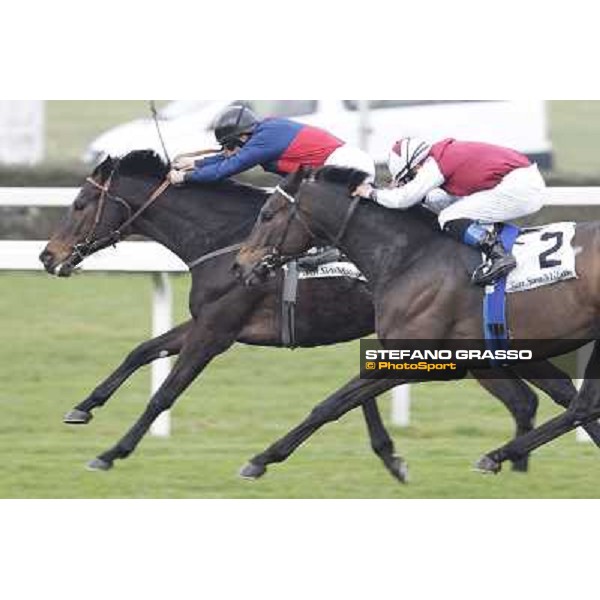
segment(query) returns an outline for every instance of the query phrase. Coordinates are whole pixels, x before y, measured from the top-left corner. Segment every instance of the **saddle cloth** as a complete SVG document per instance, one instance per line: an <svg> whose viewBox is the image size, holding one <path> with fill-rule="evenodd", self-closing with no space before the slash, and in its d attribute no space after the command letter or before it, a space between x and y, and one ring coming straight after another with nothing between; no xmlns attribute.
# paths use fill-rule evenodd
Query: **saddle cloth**
<svg viewBox="0 0 600 600"><path fill-rule="evenodd" d="M510 224L504 224L500 236L506 251L512 252L517 261L517 267L506 277L501 278L493 284L486 286L483 301L483 321L484 335L487 350L509 349L509 329L506 317L506 293L529 290L563 280L577 277L575 270L575 253L571 243L574 235L575 223L565 222L537 228L521 230ZM491 359L491 365L496 366L501 363Z"/></svg>
<svg viewBox="0 0 600 600"><path fill-rule="evenodd" d="M537 228L522 229L511 250L517 261L517 267L508 275L506 285L506 293L513 293L532 289L568 279L577 278L575 267L575 254L572 244L575 231L575 222L560 222Z"/></svg>
<svg viewBox="0 0 600 600"><path fill-rule="evenodd" d="M363 281L367 280L353 263L345 261L335 261L319 265L314 269L299 269L299 279L329 278L340 277L346 277Z"/></svg>

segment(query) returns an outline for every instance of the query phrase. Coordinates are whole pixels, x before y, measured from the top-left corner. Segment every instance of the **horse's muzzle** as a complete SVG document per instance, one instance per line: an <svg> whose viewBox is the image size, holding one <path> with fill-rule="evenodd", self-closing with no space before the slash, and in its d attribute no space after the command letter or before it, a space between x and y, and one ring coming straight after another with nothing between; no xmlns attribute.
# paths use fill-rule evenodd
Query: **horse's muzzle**
<svg viewBox="0 0 600 600"><path fill-rule="evenodd" d="M40 255L39 259L42 263L46 272L52 275L60 277L70 277L74 271L76 266L82 260L76 255L72 254L63 260L58 260L55 254L46 248Z"/></svg>
<svg viewBox="0 0 600 600"><path fill-rule="evenodd" d="M46 249L44 249L39 256L39 259L42 263L45 269L48 273L53 274L55 264L54 263L54 257L53 253Z"/></svg>

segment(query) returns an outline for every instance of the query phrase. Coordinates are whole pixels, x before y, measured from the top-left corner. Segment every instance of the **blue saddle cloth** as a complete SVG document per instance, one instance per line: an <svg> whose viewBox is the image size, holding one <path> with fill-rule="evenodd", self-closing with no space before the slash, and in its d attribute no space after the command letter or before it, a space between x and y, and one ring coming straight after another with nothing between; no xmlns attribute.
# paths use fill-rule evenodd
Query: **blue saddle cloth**
<svg viewBox="0 0 600 600"><path fill-rule="evenodd" d="M486 344L486 349L494 351L499 349L507 350L509 343L509 332L506 320L506 275L487 287L486 285L483 302L483 322L484 336ZM504 224L500 234L500 238L504 247L507 252L511 252L514 244L520 232L519 228L511 224ZM491 360L492 366L497 366L501 363Z"/></svg>

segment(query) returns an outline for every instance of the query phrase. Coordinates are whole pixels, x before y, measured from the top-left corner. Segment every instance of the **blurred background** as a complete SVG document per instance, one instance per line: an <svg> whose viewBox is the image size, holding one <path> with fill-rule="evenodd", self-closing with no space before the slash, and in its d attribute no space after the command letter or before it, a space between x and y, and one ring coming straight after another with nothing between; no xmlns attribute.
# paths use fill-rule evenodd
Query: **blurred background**
<svg viewBox="0 0 600 600"><path fill-rule="evenodd" d="M595 153L600 125L599 119L600 103L596 101L526 101L504 102L442 101L387 101L369 101L373 127L378 127L380 120L390 119L386 123L398 129L388 133L393 137L403 136L408 128L422 135L430 133L443 137L453 134L459 126L462 133L488 137L493 130L504 129L499 135L517 147L522 139L540 137L540 122L546 129L543 135L551 141L555 160L554 170L560 173L592 175L599 171L600 159ZM148 101L104 101L40 101L30 112L14 104L22 101L0 101L0 108L4 129L10 112L17 121L19 112L24 113L27 120L36 119L35 127L42 126L44 151L40 157L45 168L71 166L82 161L103 134L134 121L148 121L151 115ZM333 131L348 132L348 125L359 110L358 101L244 101L261 115L278 115L323 124ZM203 124L208 128L212 116L225 104L238 101L156 101L160 116L168 142L176 143L184 134L170 134L168 122L180 122L190 138L202 141L206 138ZM472 122L482 105L487 103L485 117L496 116L498 123ZM148 137L128 141L154 146L158 143L153 130ZM122 152L113 136L113 151ZM41 110L41 118L32 114ZM470 129L464 121L471 121ZM8 161L1 154L3 163ZM331 102L332 107L322 105ZM358 135L357 129L350 135Z"/></svg>
<svg viewBox="0 0 600 600"><path fill-rule="evenodd" d="M414 405L410 428L391 428L401 453L409 459L414 482L406 488L395 483L372 456L360 414L353 414L323 429L282 466L273 467L263 481L253 485L236 478L237 468L305 416L313 405L355 373L358 356L356 342L319 349L291 351L237 346L215 361L178 402L173 411L173 435L166 439L147 437L129 460L119 462L110 474L88 474L83 467L86 461L113 444L128 428L148 400L149 380L147 370L132 377L87 428L69 428L61 423L62 415L87 395L137 343L149 337L151 283L147 275L84 274L65 281L42 274L0 271L0 411L1 497L417 497L597 497L597 451L588 444L578 444L570 434L534 455L529 475L506 473L491 479L471 474L470 465L478 456L512 436L513 424L505 409L472 381L414 387ZM600 186L600 101L455 101L346 100L250 101L222 100L216 101L157 101L159 123L170 155L215 146L211 125L219 111L230 103L245 102L261 115L285 116L321 126L346 140L362 145L382 164L394 139L415 134L432 139L453 137L502 143L527 153L543 167L549 186ZM106 154L119 155L136 148L161 148L147 100L133 101L0 101L0 187L77 187ZM0 239L47 239L65 210L60 208L0 208ZM528 223L598 218L598 208L552 208L530 219ZM187 319L188 276L173 276L175 322ZM272 184L273 177L254 170L243 178L257 184ZM557 413L557 409L540 393L541 419ZM388 397L382 401L382 413L389 415ZM379 176L385 181L387 171L382 166Z"/></svg>
<svg viewBox="0 0 600 600"><path fill-rule="evenodd" d="M513 101L508 102L438 101L386 101L369 101L371 126L375 129L368 140L371 151L380 155L380 140L386 140L382 127L393 127L386 137L396 138L401 135L430 135L441 137L456 135L489 138L534 152L547 152L549 140L554 158L553 172L571 175L596 175L599 171L600 159L595 152L600 126L598 101ZM20 101L0 101L0 112L4 137L9 119L34 121L34 127L42 130L41 152L34 158L47 170L81 166L83 160L93 161L95 152L107 149L120 154L133 144L158 148L155 130L149 127L151 114L147 100L135 101L41 101L26 109ZM360 101L244 101L261 115L280 115L322 125L358 141ZM207 141L207 131L216 113L228 103L240 101L156 101L167 144L172 145L174 153L191 140L201 143ZM0 163L5 164L10 159L2 152Z"/></svg>

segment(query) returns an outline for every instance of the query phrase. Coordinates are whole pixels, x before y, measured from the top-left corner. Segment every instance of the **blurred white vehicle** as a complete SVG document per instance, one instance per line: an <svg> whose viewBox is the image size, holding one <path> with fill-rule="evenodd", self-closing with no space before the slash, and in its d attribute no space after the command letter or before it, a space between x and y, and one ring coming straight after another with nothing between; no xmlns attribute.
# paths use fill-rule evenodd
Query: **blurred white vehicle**
<svg viewBox="0 0 600 600"><path fill-rule="evenodd" d="M449 136L463 140L488 142L510 147L525 153L544 169L552 168L553 155L547 125L545 101L403 100L370 100L368 115L368 150L378 164L386 162L389 150L397 138L414 135L435 141ZM262 117L284 117L324 128L349 143L358 145L361 123L358 100L179 100L171 102L159 111L159 123L170 157L183 152L217 147L213 132L214 119L229 104L245 104ZM141 119L115 127L96 138L86 150L83 159L87 163L97 163L107 155L120 156L131 150L150 148L163 154L154 122L149 114L148 119Z"/></svg>

